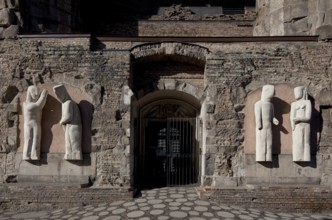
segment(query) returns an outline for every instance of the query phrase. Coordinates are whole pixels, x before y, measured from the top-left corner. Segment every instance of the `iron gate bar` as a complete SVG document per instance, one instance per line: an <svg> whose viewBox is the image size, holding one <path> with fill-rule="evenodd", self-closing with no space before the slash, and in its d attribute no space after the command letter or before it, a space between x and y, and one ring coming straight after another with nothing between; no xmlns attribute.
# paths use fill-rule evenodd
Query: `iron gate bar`
<svg viewBox="0 0 332 220"><path fill-rule="evenodd" d="M157 119L145 118L142 119L145 131L145 139L142 143L141 155L144 171L143 176L145 180L155 180L155 184L163 186L175 186L192 184L197 182L198 177L196 172L198 164L198 156L196 155L197 149L195 138L196 138L196 118L175 118ZM165 137L157 136L166 128ZM166 183L162 183L164 177ZM151 135L155 135L157 137L152 137ZM146 158L151 156L155 158Z"/></svg>

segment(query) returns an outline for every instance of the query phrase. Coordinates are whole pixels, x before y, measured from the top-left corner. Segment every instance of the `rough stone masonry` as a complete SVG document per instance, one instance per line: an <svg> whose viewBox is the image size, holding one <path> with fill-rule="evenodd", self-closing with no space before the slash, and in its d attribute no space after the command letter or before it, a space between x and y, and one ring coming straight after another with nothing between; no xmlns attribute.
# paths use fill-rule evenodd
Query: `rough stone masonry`
<svg viewBox="0 0 332 220"><path fill-rule="evenodd" d="M277 195L287 199L289 194L303 195L303 190L290 190L294 187L308 187L313 204L323 197L326 204L331 204L332 164L331 152L332 134L331 120L332 102L331 96L332 48L328 27L331 23L328 19L329 9L327 1L319 1L324 7L325 19L318 25L305 29L297 22L312 21L308 6L313 7L311 1L301 1L300 7L287 1L257 1L258 15L254 29L254 36L269 35L320 35L320 41L308 40L303 36L291 41L281 37L268 40L250 38L252 42L209 42L194 38L187 42L154 40L145 41L138 38L129 40L125 38L114 40L92 37L88 35L68 35L64 37L46 36L19 36L15 39L0 40L0 182L5 183L19 182L15 185L3 185L2 190L9 195L14 195L19 184L28 183L31 191L35 191L34 184L45 183L79 184L93 189L107 188L110 194L130 196L128 191L136 188L145 171L139 170L144 153L140 150L147 136L141 137L143 126L142 115L148 110L156 115L182 115L170 108L162 110L151 105L156 102L158 106L179 105L183 114L195 113L195 145L198 150L198 168L196 185L202 187L202 192L217 192L209 197L220 202L224 193L236 199L236 195L249 196L246 204L258 202L267 204L268 199ZM28 87L34 83L49 93L43 113L42 128L46 138L42 139L40 161L22 161L23 127L22 103ZM59 84L64 84L75 102L80 106L83 122L83 161L64 161L63 131L60 125L61 106L51 88ZM257 163L255 159L255 130L253 106L260 96L262 87L267 84L275 85L275 96L272 101L279 124L273 131L274 141L272 163ZM311 133L311 161L303 163L292 162L291 148L290 105L295 100L293 89L298 86L305 86L312 106ZM0 17L5 31L19 21L18 17L12 19L17 9L4 1ZM301 15L275 24L278 20L270 18L275 15L274 6L285 16L292 8ZM95 202L93 195L89 189L83 202L90 203ZM16 197L6 196L2 202L6 208ZM221 190L225 187L239 189L240 194ZM49 202L58 195L56 189L54 194L45 194ZM301 200L303 204L302 208L308 207L305 200ZM269 205L279 208L280 202ZM173 21L165 21L172 28ZM48 187L39 187L49 193ZM268 13L262 14L269 7Z"/></svg>

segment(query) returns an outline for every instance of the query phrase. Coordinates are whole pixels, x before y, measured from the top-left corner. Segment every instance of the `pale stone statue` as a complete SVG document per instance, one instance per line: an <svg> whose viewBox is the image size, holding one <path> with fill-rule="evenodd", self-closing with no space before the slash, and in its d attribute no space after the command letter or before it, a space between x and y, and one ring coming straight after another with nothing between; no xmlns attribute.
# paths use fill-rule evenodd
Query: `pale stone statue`
<svg viewBox="0 0 332 220"><path fill-rule="evenodd" d="M272 123L278 126L279 122L274 116L274 108L271 100L275 93L273 85L264 85L262 91L261 100L255 103L255 110L256 132L256 161L272 161Z"/></svg>
<svg viewBox="0 0 332 220"><path fill-rule="evenodd" d="M24 128L24 137L23 156L23 160L40 160L40 149L42 130L41 128L42 110L46 102L47 96L47 91L43 90L41 94L38 87L34 85L28 87L26 100L23 104Z"/></svg>
<svg viewBox="0 0 332 220"><path fill-rule="evenodd" d="M62 116L60 122L64 129L65 133L65 153L64 160L82 160L81 140L82 132L82 127L81 116L80 111L78 106L70 97L64 85L60 85L53 87L54 92L62 104Z"/></svg>
<svg viewBox="0 0 332 220"><path fill-rule="evenodd" d="M293 157L293 161L311 161L310 148L310 123L312 111L312 107L309 99L308 101L306 89L302 86L294 88L294 93L296 101L291 104L291 111L290 118L292 130L293 143L292 147Z"/></svg>

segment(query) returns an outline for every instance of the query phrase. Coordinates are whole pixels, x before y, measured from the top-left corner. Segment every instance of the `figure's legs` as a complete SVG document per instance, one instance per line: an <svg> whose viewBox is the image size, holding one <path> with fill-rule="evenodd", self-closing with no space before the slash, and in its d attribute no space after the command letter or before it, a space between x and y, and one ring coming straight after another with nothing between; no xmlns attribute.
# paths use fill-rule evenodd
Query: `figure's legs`
<svg viewBox="0 0 332 220"><path fill-rule="evenodd" d="M68 126L68 124L65 129L65 154L64 159L71 159L71 153L72 155L71 147L70 132Z"/></svg>
<svg viewBox="0 0 332 220"><path fill-rule="evenodd" d="M310 140L310 124L309 124L305 125L305 126L303 130L303 140L304 138L303 142L304 146L303 153L303 160L306 161L311 161L311 157Z"/></svg>
<svg viewBox="0 0 332 220"><path fill-rule="evenodd" d="M31 159L34 160L39 160L40 152L40 141L41 139L40 130L38 126L34 126L33 131L33 139L31 151Z"/></svg>
<svg viewBox="0 0 332 220"><path fill-rule="evenodd" d="M266 161L272 161L272 129L268 129L266 132L265 140L266 146L265 144L266 150Z"/></svg>
<svg viewBox="0 0 332 220"><path fill-rule="evenodd" d="M78 127L73 127L72 134L71 134L72 136L70 140L71 140L72 154L72 159L75 160L82 160L81 142L81 129L77 128Z"/></svg>
<svg viewBox="0 0 332 220"><path fill-rule="evenodd" d="M295 127L294 131L293 129L292 140L292 147L293 161L303 161L303 146L304 148L303 141L303 130L300 124L296 124Z"/></svg>
<svg viewBox="0 0 332 220"><path fill-rule="evenodd" d="M30 158L28 154L28 151L30 140L31 142L30 138L31 128L27 127L29 126L24 126L24 139L23 154L23 160L29 160Z"/></svg>
<svg viewBox="0 0 332 220"><path fill-rule="evenodd" d="M262 131L256 130L256 161L265 161L266 150L265 145L264 137L263 136Z"/></svg>

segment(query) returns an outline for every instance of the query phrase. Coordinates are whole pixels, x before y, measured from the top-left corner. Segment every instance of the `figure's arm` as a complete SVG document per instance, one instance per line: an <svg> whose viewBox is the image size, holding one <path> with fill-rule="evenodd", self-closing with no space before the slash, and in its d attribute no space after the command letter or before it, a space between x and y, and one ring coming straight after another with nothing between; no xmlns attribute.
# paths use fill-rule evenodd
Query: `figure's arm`
<svg viewBox="0 0 332 220"><path fill-rule="evenodd" d="M294 103L292 103L291 106L290 118L291 126L292 130L295 130L295 125L296 111L296 106L295 108Z"/></svg>
<svg viewBox="0 0 332 220"><path fill-rule="evenodd" d="M73 102L70 100L62 104L62 117L60 123L61 124L66 124L72 121L73 115Z"/></svg>
<svg viewBox="0 0 332 220"><path fill-rule="evenodd" d="M312 106L310 100L306 100L306 105L305 109L306 108L304 120L302 121L306 122L310 122L312 113Z"/></svg>
<svg viewBox="0 0 332 220"><path fill-rule="evenodd" d="M259 102L258 101L255 105L255 115L256 127L260 130L261 130L263 126L262 125L262 118L261 113L262 115L261 106Z"/></svg>
<svg viewBox="0 0 332 220"><path fill-rule="evenodd" d="M44 89L41 94L37 102L36 101L36 105L37 105L41 108L43 108L46 102L48 93L47 90Z"/></svg>
<svg viewBox="0 0 332 220"><path fill-rule="evenodd" d="M272 120L273 124L278 125L279 123L278 119L276 117L275 119L274 112L274 108L273 104L271 104L272 106Z"/></svg>

